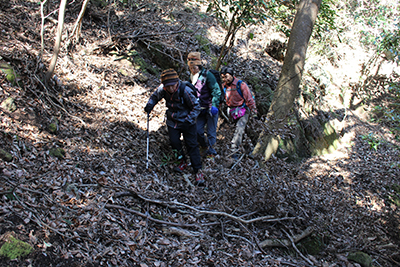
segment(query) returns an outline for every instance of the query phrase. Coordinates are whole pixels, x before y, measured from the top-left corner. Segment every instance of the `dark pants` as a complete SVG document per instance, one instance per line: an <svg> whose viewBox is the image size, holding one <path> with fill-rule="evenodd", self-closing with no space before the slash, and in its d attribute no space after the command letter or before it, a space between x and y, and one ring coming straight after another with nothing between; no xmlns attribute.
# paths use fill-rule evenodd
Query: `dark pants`
<svg viewBox="0 0 400 267"><path fill-rule="evenodd" d="M197 118L197 129L198 141L201 147L206 148L208 147L207 155L216 155L217 153L213 147L216 142L216 134L218 119L218 114L217 114L213 116L207 112L202 113ZM204 129L207 124L207 139L204 133Z"/></svg>
<svg viewBox="0 0 400 267"><path fill-rule="evenodd" d="M172 149L176 149L183 157L184 160L186 156L184 153L181 140L180 141L181 134L183 134L183 138L185 142L186 148L190 158L192 167L196 174L202 167L201 159L197 139L196 124L190 125L186 124L178 129L172 127L168 127L168 131Z"/></svg>

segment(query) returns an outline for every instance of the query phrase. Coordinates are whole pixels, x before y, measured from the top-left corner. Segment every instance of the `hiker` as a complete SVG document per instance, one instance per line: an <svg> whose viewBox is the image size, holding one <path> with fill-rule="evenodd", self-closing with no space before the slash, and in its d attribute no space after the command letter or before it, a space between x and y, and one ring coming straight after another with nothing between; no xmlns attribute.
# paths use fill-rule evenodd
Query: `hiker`
<svg viewBox="0 0 400 267"><path fill-rule="evenodd" d="M167 112L166 110L168 131L170 141L172 149L176 149L181 156L181 161L178 165L174 167L174 171L181 172L187 168L186 156L185 156L180 138L182 134L184 139L187 151L189 155L195 178L196 185L204 185L204 176L201 170L202 166L197 139L196 128L196 119L200 111L200 106L197 97L191 88L187 86L185 82L181 82L175 70L171 69L162 71L161 80L162 83L152 95L144 108L145 112L149 114L157 103L164 98L166 102Z"/></svg>
<svg viewBox="0 0 400 267"><path fill-rule="evenodd" d="M190 82L198 89L199 95L198 95L201 108L200 114L197 119L197 139L200 145L200 155L210 158L214 158L217 153L213 146L215 145L217 136L216 134L218 119L218 108L220 104L221 89L213 73L202 66L202 64L200 52L190 52L187 59L190 72ZM205 127L207 128L207 136L204 135Z"/></svg>
<svg viewBox="0 0 400 267"><path fill-rule="evenodd" d="M257 110L255 101L249 88L246 83L236 78L231 67L223 67L221 70L221 78L223 81L222 85L225 93L225 97L226 103L228 107L228 113L232 119L236 122L236 127L235 131L234 136L231 142L231 146L232 158L237 159L239 155L237 152L242 142L243 135L245 131L246 125L249 119L250 115L255 118L257 118Z"/></svg>

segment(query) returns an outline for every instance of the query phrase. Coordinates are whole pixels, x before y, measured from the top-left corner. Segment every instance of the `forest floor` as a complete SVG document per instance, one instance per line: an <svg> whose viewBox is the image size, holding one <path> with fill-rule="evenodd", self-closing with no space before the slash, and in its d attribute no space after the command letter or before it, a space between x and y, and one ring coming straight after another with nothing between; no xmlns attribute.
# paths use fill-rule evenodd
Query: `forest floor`
<svg viewBox="0 0 400 267"><path fill-rule="evenodd" d="M12 154L12 162L0 160L0 246L10 234L31 245L33 250L30 254L14 260L0 257L0 266L312 266L360 266L348 258L352 253L362 252L371 257L373 266L400 266L400 176L399 143L386 127L369 122L367 112L348 109L340 122L343 129L338 149L333 153L292 162L273 157L262 166L246 153L236 162L229 158L229 147L234 125L220 118L216 148L218 155L214 160L203 158L203 167L206 179L206 187L194 187L190 167L181 175L172 171L175 158L170 148L164 120L165 105L159 103L150 116L149 163L147 167L147 119L143 109L152 91L160 83L157 74L142 73L131 61L128 45L139 43L163 42L176 52L175 60L184 65L185 52L198 48L188 32L163 36L164 32L180 32L182 23L194 31L210 30L209 39L222 40L224 33L210 16L193 16L202 11L201 7L195 11L182 8L180 0L171 6L169 1L142 5L130 13L108 12L91 5L83 21L82 38L77 44L66 37L58 61L54 79L46 87L41 80L47 67L38 60L40 48L40 7L28 1L1 1L0 8L0 54L2 62L11 64L19 76L17 86L8 82L4 73L0 72L0 102L12 97L17 109L11 113L2 107L0 115L0 148ZM276 84L282 64L263 53L260 40L250 41L243 37L234 51L235 68L241 70L238 74L256 73L270 85ZM46 20L44 62L50 62L56 24L51 20ZM80 6L70 4L65 26L71 34ZM244 152L249 152L254 145L246 135L243 142ZM251 121L248 126L260 129L265 125L260 121ZM59 157L50 156L54 148L64 149ZM261 36L267 36L268 30L253 28ZM49 129L50 123L56 123L57 131L53 134ZM105 25L112 25L113 39ZM135 35L131 40L122 36Z"/></svg>

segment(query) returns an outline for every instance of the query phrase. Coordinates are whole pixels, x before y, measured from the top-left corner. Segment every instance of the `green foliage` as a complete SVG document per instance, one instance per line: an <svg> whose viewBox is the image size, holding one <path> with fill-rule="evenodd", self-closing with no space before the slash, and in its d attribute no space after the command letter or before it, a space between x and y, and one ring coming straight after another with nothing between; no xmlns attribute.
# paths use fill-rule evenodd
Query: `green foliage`
<svg viewBox="0 0 400 267"><path fill-rule="evenodd" d="M377 150L380 145L382 144L381 140L377 138L371 133L370 134L361 136L362 140L366 141L370 146L371 149Z"/></svg>
<svg viewBox="0 0 400 267"><path fill-rule="evenodd" d="M15 259L23 257L29 254L33 249L30 245L22 241L17 239L10 235L7 242L4 243L0 249L0 256L6 257L12 260Z"/></svg>
<svg viewBox="0 0 400 267"><path fill-rule="evenodd" d="M384 54L389 61L394 61L400 64L400 34L399 7L398 1L392 1L382 2L375 0L368 0L363 4L366 6L353 6L355 22L361 27L361 41L364 46L374 48L378 55Z"/></svg>
<svg viewBox="0 0 400 267"><path fill-rule="evenodd" d="M182 155L175 149L173 149L173 150L167 153L168 154L163 153L163 158L160 160L162 161L161 166L166 166L164 165L179 163L182 158Z"/></svg>
<svg viewBox="0 0 400 267"><path fill-rule="evenodd" d="M219 68L221 62L232 46L234 42L236 33L239 29L248 25L256 25L263 22L267 19L266 12L267 4L262 0L208 0L209 2L207 11L213 14L221 22L222 26L228 29L222 49L216 67Z"/></svg>

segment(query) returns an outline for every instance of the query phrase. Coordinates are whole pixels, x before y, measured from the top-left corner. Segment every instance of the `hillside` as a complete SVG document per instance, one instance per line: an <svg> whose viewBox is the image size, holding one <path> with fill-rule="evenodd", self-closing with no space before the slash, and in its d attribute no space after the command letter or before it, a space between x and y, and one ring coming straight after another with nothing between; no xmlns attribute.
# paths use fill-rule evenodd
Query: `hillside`
<svg viewBox="0 0 400 267"><path fill-rule="evenodd" d="M247 156L253 146L250 136L245 136L243 156L236 163L229 158L229 146L233 131L232 125L221 119L219 123L216 160L203 159L203 166L207 185L203 188L195 187L189 170L182 175L172 172L174 156L171 152L164 120L165 106L161 102L150 115L149 168L146 168L147 144L147 119L143 109L151 93L160 82L159 74L164 67L175 67L186 78L185 57L190 50L201 50L206 64L210 65L220 48L225 32L212 17L205 14L205 8L193 2L144 2L122 9L120 1L113 8L101 7L101 1L91 2L84 17L80 39L76 42L71 33L81 5L74 2L67 6L63 43L52 82L46 86L43 77L52 56L57 16L53 13L45 22L43 62L38 57L40 50L40 4L28 1L0 1L0 59L2 64L9 64L17 75L16 83L8 82L5 71L0 71L0 103L12 98L15 108L10 111L2 106L0 116L0 148L12 155L12 161L0 160L0 245L5 242L9 233L33 246L33 252L15 261L0 256L0 266L325 266L359 266L348 256L360 251L370 256L373 266L400 266L400 179L399 142L386 127L370 122L368 111L374 103L353 110L335 102L336 108L346 110L340 121L342 131L339 148L333 153L305 159L299 162L288 162L283 158L273 158L261 166L258 160ZM227 59L244 80L254 76L263 88L275 89L282 63L265 53L266 46L271 40L283 37L273 31L273 24L260 27L251 27L241 31L236 45ZM357 70L368 55L358 56L359 62L353 62L357 47L347 46L340 51L342 56L335 67L319 59L336 78L336 89L356 80ZM257 133L267 125L260 121L251 121L248 126ZM257 103L261 105L269 100L266 95L256 94ZM50 3L49 13L57 8L56 3ZM248 39L248 32L254 33L254 39Z"/></svg>

